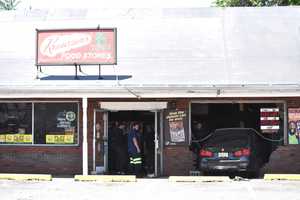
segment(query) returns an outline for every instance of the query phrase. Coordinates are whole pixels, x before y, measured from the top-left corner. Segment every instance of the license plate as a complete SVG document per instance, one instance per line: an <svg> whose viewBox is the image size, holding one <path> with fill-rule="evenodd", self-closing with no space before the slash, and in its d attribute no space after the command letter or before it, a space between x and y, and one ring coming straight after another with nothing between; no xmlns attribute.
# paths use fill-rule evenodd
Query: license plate
<svg viewBox="0 0 300 200"><path fill-rule="evenodd" d="M228 153L226 152L220 152L219 154L218 152L218 157L223 158L228 158Z"/></svg>

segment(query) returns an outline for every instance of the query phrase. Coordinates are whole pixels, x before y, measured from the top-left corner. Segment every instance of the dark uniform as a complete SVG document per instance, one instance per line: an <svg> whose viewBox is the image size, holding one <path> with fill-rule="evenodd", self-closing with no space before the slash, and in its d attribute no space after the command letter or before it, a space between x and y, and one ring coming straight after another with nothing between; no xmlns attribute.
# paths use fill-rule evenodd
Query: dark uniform
<svg viewBox="0 0 300 200"><path fill-rule="evenodd" d="M124 147L126 147L126 139L124 135L123 134L123 130L118 127L113 127L111 131L111 158L112 156L111 164L111 168L110 168L112 173L122 173L126 171L127 161L127 153Z"/></svg>
<svg viewBox="0 0 300 200"><path fill-rule="evenodd" d="M129 161L129 165L131 174L136 174L134 175L140 176L141 174L142 159L141 156L140 151L139 153L133 141L135 137L136 141L137 139L138 145L140 148L141 146L140 136L141 137L139 130L132 129L128 134L128 147Z"/></svg>
<svg viewBox="0 0 300 200"><path fill-rule="evenodd" d="M143 140L145 144L146 149L145 161L146 172L149 174L155 173L154 172L154 164L155 160L154 156L155 152L155 144L154 139L155 141L155 135L154 131L152 127L150 128L148 127L143 134L144 138L144 140Z"/></svg>

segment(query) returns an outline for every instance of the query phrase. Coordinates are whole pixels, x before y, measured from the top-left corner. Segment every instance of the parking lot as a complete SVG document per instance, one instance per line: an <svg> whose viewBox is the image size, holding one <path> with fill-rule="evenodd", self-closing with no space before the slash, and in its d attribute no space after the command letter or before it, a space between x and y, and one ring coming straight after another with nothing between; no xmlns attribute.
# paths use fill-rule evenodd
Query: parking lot
<svg viewBox="0 0 300 200"><path fill-rule="evenodd" d="M182 183L173 183L168 181L168 179L140 179L136 182L130 183L113 183L91 182L76 182L70 178L55 178L51 181L23 181L1 180L0 187L1 199L6 200L62 200L66 199L71 200L90 200L103 199L108 200L125 199L138 200L157 199L185 199L189 198L206 199L238 200L259 199L270 199L274 200L281 199L300 199L300 181L269 181L257 179L249 180L217 182Z"/></svg>

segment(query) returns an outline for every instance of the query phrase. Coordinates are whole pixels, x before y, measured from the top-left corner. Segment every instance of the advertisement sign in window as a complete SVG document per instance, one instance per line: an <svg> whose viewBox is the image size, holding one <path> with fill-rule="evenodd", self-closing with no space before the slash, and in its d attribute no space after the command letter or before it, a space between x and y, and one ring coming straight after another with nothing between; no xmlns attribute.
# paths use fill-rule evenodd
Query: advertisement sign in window
<svg viewBox="0 0 300 200"><path fill-rule="evenodd" d="M20 144L18 143L25 144L29 144L27 143L31 144L32 142L32 135L30 134L6 134L5 137L5 142L7 143Z"/></svg>
<svg viewBox="0 0 300 200"><path fill-rule="evenodd" d="M188 129L187 112L184 110L167 110L166 113L165 120L166 124L165 129L166 127L165 136L165 145L186 145L188 142Z"/></svg>
<svg viewBox="0 0 300 200"><path fill-rule="evenodd" d="M74 135L52 135L46 134L46 144L73 144L74 142Z"/></svg>
<svg viewBox="0 0 300 200"><path fill-rule="evenodd" d="M260 111L260 126L262 133L276 133L279 131L280 127L280 121L279 108L261 108Z"/></svg>
<svg viewBox="0 0 300 200"><path fill-rule="evenodd" d="M289 108L288 111L288 120L289 124L288 129L288 138L289 144L300 144L300 108Z"/></svg>

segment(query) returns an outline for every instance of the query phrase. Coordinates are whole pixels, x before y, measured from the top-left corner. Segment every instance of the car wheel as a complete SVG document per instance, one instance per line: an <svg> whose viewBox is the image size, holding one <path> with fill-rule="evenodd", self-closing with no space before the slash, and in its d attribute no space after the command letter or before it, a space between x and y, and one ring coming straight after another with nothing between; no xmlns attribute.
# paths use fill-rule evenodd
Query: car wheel
<svg viewBox="0 0 300 200"><path fill-rule="evenodd" d="M205 176L206 173L204 171L200 171L200 175L199 173L200 176Z"/></svg>

